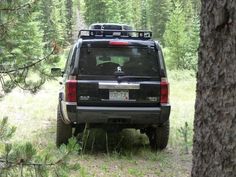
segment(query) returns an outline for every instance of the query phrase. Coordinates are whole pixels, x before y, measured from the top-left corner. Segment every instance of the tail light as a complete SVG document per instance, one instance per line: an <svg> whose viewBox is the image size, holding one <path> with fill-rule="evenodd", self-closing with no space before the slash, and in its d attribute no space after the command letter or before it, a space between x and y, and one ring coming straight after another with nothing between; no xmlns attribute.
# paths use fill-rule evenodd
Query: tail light
<svg viewBox="0 0 236 177"><path fill-rule="evenodd" d="M168 99L169 93L169 85L168 81L161 81L160 86L161 86L160 93L161 91L160 103L165 104L167 104L169 101L169 97Z"/></svg>
<svg viewBox="0 0 236 177"><path fill-rule="evenodd" d="M125 41L111 41L110 40L109 45L114 46L127 46L129 43Z"/></svg>
<svg viewBox="0 0 236 177"><path fill-rule="evenodd" d="M77 80L68 80L66 83L65 91L66 95L66 102L76 102L77 100L77 89L78 85Z"/></svg>

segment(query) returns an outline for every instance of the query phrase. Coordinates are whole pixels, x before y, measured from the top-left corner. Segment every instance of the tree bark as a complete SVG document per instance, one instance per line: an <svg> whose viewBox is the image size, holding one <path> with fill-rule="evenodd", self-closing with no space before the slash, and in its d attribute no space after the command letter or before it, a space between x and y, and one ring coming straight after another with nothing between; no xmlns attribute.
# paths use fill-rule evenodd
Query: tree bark
<svg viewBox="0 0 236 177"><path fill-rule="evenodd" d="M195 106L194 137L193 158L192 177L235 177L236 171L236 0L202 0L201 19L201 30L200 34L201 40L199 50L199 58L197 80L197 96Z"/></svg>

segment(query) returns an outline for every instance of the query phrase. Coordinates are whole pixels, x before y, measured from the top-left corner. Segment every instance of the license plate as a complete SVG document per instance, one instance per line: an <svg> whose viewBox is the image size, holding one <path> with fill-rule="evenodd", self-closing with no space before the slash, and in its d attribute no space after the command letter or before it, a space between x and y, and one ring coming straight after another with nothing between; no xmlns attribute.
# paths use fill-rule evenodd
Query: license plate
<svg viewBox="0 0 236 177"><path fill-rule="evenodd" d="M127 90L109 90L109 100L120 101L124 101L129 100L129 91Z"/></svg>

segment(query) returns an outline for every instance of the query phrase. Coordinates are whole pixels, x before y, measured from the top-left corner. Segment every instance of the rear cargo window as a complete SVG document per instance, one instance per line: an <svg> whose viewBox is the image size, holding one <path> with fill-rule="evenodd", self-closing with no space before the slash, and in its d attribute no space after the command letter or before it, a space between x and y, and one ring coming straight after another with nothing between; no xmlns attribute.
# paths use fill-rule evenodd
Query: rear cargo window
<svg viewBox="0 0 236 177"><path fill-rule="evenodd" d="M127 48L122 47L120 48L81 48L80 52L79 65L79 74L84 75L114 75L114 72L119 70L123 71L125 75L136 76L158 76L159 70L157 57L158 57L154 50L152 50L145 48L137 48L133 47Z"/></svg>

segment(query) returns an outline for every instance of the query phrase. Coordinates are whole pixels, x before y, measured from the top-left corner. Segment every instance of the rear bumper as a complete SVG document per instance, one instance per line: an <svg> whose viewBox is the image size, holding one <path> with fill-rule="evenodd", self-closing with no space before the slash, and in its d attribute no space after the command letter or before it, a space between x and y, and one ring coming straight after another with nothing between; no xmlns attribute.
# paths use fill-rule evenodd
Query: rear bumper
<svg viewBox="0 0 236 177"><path fill-rule="evenodd" d="M162 123L168 120L169 118L171 106L168 104L164 105L159 106L161 107L103 107L85 106L67 105L67 111L68 117L72 123L89 123L93 124L93 123L97 124L101 123L102 124L141 124L150 125L155 124Z"/></svg>

